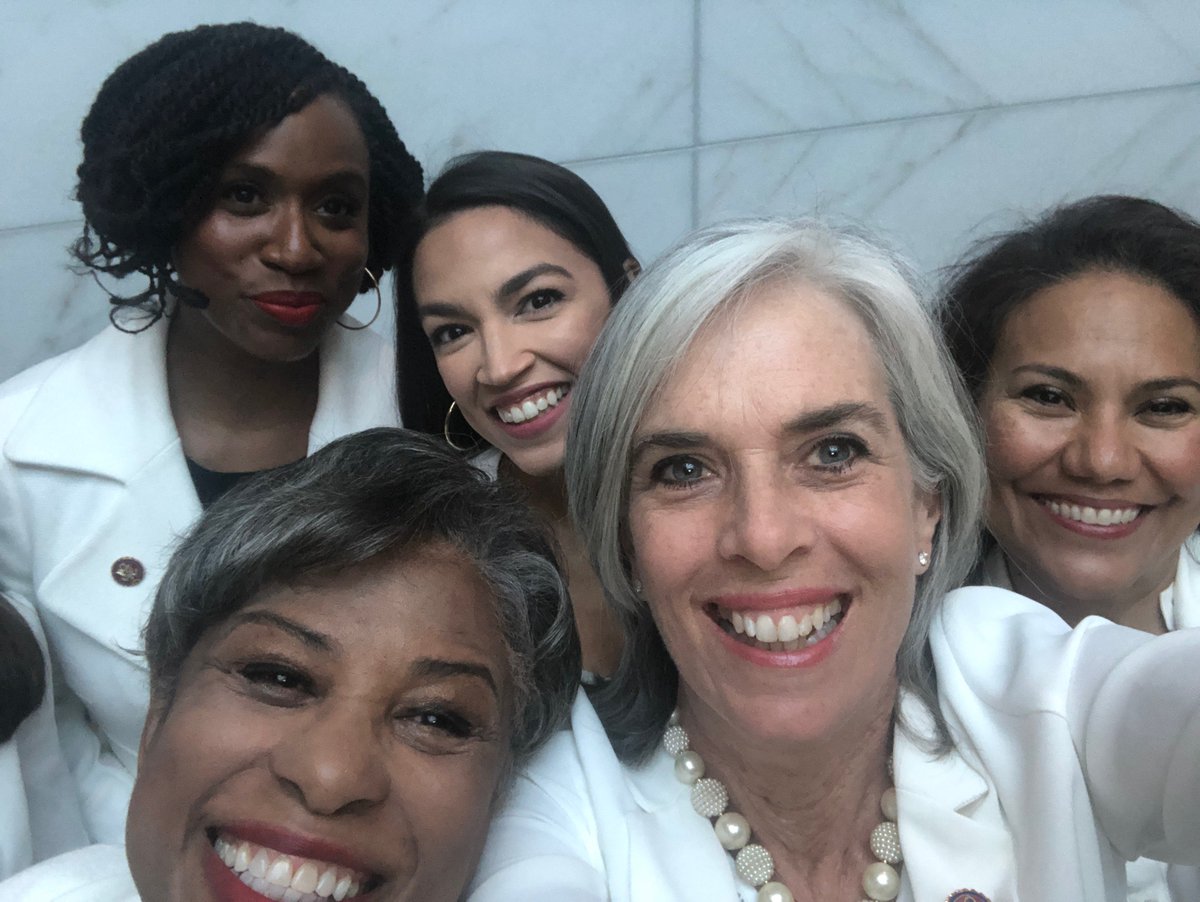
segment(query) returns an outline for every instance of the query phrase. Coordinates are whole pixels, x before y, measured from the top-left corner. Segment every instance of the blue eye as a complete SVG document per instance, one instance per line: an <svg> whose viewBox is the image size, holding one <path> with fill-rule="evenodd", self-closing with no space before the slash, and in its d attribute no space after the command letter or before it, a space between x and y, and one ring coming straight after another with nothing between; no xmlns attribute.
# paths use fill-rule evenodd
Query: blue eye
<svg viewBox="0 0 1200 902"><path fill-rule="evenodd" d="M849 468L861 457L867 454L867 446L860 440L850 436L835 436L823 439L814 446L812 452L813 462L818 468L837 472L841 472Z"/></svg>
<svg viewBox="0 0 1200 902"><path fill-rule="evenodd" d="M703 464L693 457L682 455L677 455L665 458L654 465L650 474L653 481L669 486L686 486L694 483L702 479L707 475L707 471Z"/></svg>

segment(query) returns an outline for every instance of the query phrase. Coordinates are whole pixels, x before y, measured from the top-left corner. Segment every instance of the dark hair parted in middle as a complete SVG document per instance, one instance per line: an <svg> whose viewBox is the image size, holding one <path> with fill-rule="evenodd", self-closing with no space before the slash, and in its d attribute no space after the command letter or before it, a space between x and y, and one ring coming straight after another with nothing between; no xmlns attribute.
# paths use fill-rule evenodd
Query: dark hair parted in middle
<svg viewBox="0 0 1200 902"><path fill-rule="evenodd" d="M398 556L438 543L447 542L471 560L494 596L495 611L511 662L515 694L512 752L517 765L565 722L580 679L581 655L569 602L551 541L531 513L504 489L436 440L408 431L379 427L336 440L301 462L262 473L239 485L215 504L179 545L160 584L144 634L153 701L165 710L171 703L183 663L205 632L230 617L265 590L310 578L327 577L385 556ZM431 605L451 602L432 598Z"/></svg>
<svg viewBox="0 0 1200 902"><path fill-rule="evenodd" d="M408 428L439 436L452 400L439 374L433 351L420 323L413 291L412 268L414 254L422 236L454 213L487 206L502 206L526 216L568 241L598 266L614 305L629 285L628 262L633 259L632 251L603 200L581 177L561 166L531 155L497 151L485 151L454 158L431 185L420 208L421 222L398 267L396 278L397 381L402 423Z"/></svg>
<svg viewBox="0 0 1200 902"><path fill-rule="evenodd" d="M1179 300L1200 323L1200 223L1155 201L1139 198L1113 195L1092 197L1056 208L1023 228L984 240L956 267L941 304L940 317L945 339L973 397L978 397L986 381L998 339L1011 312L1035 294L1058 283L1092 271L1118 272L1146 279L1162 286Z"/></svg>
<svg viewBox="0 0 1200 902"><path fill-rule="evenodd" d="M332 61L300 37L284 29L244 22L199 27L166 35L119 65L106 79L82 125L83 160L78 169L77 193L86 221L83 234L74 247L74 255L89 268L118 277L140 272L150 280L149 289L131 298L112 297L115 308L138 308L155 320L162 314L168 293L187 295L173 278L172 250L211 206L221 169L239 150L321 95L334 95L348 106L363 132L370 159L369 244L367 267L377 276L392 266L413 225L413 208L422 195L423 171L399 138L382 105L356 76ZM372 287L365 275L361 290Z"/></svg>

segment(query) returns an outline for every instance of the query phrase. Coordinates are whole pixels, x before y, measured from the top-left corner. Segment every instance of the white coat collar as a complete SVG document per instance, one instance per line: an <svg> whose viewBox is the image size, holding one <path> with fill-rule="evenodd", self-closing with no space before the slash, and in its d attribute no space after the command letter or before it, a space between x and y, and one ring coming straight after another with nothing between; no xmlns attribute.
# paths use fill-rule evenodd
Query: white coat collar
<svg viewBox="0 0 1200 902"><path fill-rule="evenodd" d="M91 474L128 483L157 455L180 442L170 410L165 363L168 322L164 317L143 332L131 335L110 327L75 350L61 356L14 427L2 451L12 462ZM309 433L309 452L368 424L397 423L392 358L382 337L368 331L353 332L334 326L322 342L318 402Z"/></svg>
<svg viewBox="0 0 1200 902"><path fill-rule="evenodd" d="M143 332L131 335L110 326L80 347L62 356L12 430L3 451L14 463L89 473L126 482L163 449L179 441L170 412L164 364L167 324L162 318Z"/></svg>

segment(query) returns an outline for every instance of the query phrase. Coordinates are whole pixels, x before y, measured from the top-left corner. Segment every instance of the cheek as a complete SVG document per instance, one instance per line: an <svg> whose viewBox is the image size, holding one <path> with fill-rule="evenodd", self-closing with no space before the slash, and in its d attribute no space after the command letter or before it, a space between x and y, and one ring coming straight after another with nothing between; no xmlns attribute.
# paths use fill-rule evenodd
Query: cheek
<svg viewBox="0 0 1200 902"><path fill-rule="evenodd" d="M435 359L438 371L448 393L462 406L468 398L474 381L473 376L478 370L478 363L471 347L466 346L448 355Z"/></svg>
<svg viewBox="0 0 1200 902"><path fill-rule="evenodd" d="M986 441L986 453L989 475L993 483L1018 478L1034 470L1054 457L1064 446L1069 426L1036 420L1020 412L1006 408L1001 405L986 411L984 420Z"/></svg>
<svg viewBox="0 0 1200 902"><path fill-rule="evenodd" d="M483 846L499 786L499 779L507 763L507 755L500 750L508 748L510 742L506 739L463 755L430 756L405 754L403 762L399 762L393 780L393 803L403 807L403 820L411 825L413 835L418 839L421 868L427 872L453 874L465 870L469 874Z"/></svg>
<svg viewBox="0 0 1200 902"><path fill-rule="evenodd" d="M1200 506L1200 426L1168 436L1160 435L1150 436L1146 443L1148 465L1168 483L1173 493L1185 498Z"/></svg>

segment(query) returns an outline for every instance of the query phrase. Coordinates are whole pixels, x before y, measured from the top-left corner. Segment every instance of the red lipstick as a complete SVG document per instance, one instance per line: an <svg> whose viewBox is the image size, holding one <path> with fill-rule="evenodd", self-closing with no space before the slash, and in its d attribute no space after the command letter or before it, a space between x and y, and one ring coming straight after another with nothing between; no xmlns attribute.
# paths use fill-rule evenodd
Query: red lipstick
<svg viewBox="0 0 1200 902"><path fill-rule="evenodd" d="M316 318L324 305L324 297L316 292L273 291L260 293L252 297L253 302L262 311L285 326L296 328L306 326Z"/></svg>

